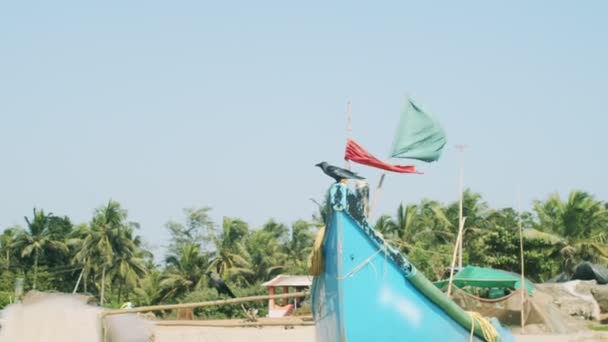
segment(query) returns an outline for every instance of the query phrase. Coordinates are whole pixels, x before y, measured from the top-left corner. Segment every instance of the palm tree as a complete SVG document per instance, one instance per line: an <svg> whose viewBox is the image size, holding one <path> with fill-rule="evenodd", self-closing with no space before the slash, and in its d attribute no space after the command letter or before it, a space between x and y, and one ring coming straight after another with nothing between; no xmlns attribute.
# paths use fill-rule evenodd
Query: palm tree
<svg viewBox="0 0 608 342"><path fill-rule="evenodd" d="M286 268L287 262L287 255L278 240L274 231L262 228L249 235L245 241L245 245L250 263L250 271L246 272L249 283L254 283L259 280L267 280Z"/></svg>
<svg viewBox="0 0 608 342"><path fill-rule="evenodd" d="M80 250L75 256L75 260L83 264L90 263L86 268L91 268L92 264L101 267L102 272L101 277L101 287L100 302L102 306L104 302L106 279L106 271L113 264L116 259L116 251L122 244L126 243L126 239L120 238L124 236L122 232L129 227L126 222L127 214L126 210L122 209L118 202L110 200L106 206L97 209L90 225L80 232L84 235Z"/></svg>
<svg viewBox="0 0 608 342"><path fill-rule="evenodd" d="M550 196L545 202L534 201L534 210L538 220L535 226L536 230L527 230L525 236L529 239L540 238L546 241L553 241L554 245L559 247L564 269L567 273L572 272L572 266L577 262L584 260L608 262L608 211L603 203L597 200L590 194L580 191L572 191L569 195L567 201L563 202L557 193Z"/></svg>
<svg viewBox="0 0 608 342"><path fill-rule="evenodd" d="M489 212L489 206L487 202L485 202L480 194L472 192L470 189L466 189L463 193L463 217L466 217L466 226L475 228L472 230L484 228L485 219ZM458 228L458 214L459 202L453 202L446 210L446 214L456 231Z"/></svg>
<svg viewBox="0 0 608 342"><path fill-rule="evenodd" d="M222 232L218 235L213 237L213 241L216 249L215 254L209 265L209 270L213 269L221 276L225 274L230 275L236 275L251 274L249 256L243 242L248 233L248 227L247 223L239 219L226 217L223 219Z"/></svg>
<svg viewBox="0 0 608 342"><path fill-rule="evenodd" d="M377 219L375 225L374 223L374 228L377 232L381 233L384 237L389 238L389 237L392 233L393 225L391 216L387 214L383 214Z"/></svg>
<svg viewBox="0 0 608 342"><path fill-rule="evenodd" d="M411 205L405 206L401 203L398 208L396 217L395 219L386 214L380 216L374 225L374 229L382 235L387 242L396 247L403 250L407 243L406 241L402 240L412 229L413 223L417 215L416 211L417 207L416 205Z"/></svg>
<svg viewBox="0 0 608 342"><path fill-rule="evenodd" d="M418 226L416 225L418 216L418 205L406 205L400 204L395 217L389 226L389 240L397 247L402 250L407 252L414 244L414 239L417 232Z"/></svg>
<svg viewBox="0 0 608 342"><path fill-rule="evenodd" d="M299 220L292 224L290 240L285 244L283 248L288 258L289 269L296 274L305 274L308 270L308 258L311 252L314 243L315 235L311 230L315 223Z"/></svg>
<svg viewBox="0 0 608 342"><path fill-rule="evenodd" d="M416 240L424 238L430 243L453 243L455 240L456 234L453 230L453 223L447 218L446 210L440 202L423 199L418 206L418 212L419 216L418 221L418 231L416 236Z"/></svg>
<svg viewBox="0 0 608 342"><path fill-rule="evenodd" d="M288 239L288 228L283 224L279 223L272 219L271 219L263 225L262 230L269 233L272 237L280 243L286 243Z"/></svg>
<svg viewBox="0 0 608 342"><path fill-rule="evenodd" d="M21 227L15 227L9 228L3 231L0 235L0 249L2 252L2 258L4 258L5 267L7 272L10 270L11 264L11 256L13 255L16 238L18 235L22 234L23 230Z"/></svg>
<svg viewBox="0 0 608 342"><path fill-rule="evenodd" d="M92 258L93 250L84 251L83 245L85 240L90 234L90 228L88 224L84 223L77 225L69 236L66 243L72 251L72 263L83 265L75 287L73 291L76 292L81 282L83 283L84 292L87 293L87 281L90 274L94 272L95 264L95 258Z"/></svg>
<svg viewBox="0 0 608 342"><path fill-rule="evenodd" d="M381 217L379 222L381 227L388 236L389 241L403 251L408 252L422 236L434 232L436 218L434 217L435 203L425 200L419 204L405 205L399 204L395 218L391 219ZM381 226L386 224L386 228Z"/></svg>
<svg viewBox="0 0 608 342"><path fill-rule="evenodd" d="M462 233L462 255L463 257L467 255L467 249L476 236L483 233L487 222L486 218L489 212L489 207L480 194L472 192L470 189L466 189L462 195L462 200L463 218L465 222ZM446 210L446 215L451 223L451 229L454 237L452 242L456 241L460 225L459 222L459 201L451 203Z"/></svg>
<svg viewBox="0 0 608 342"><path fill-rule="evenodd" d="M33 219L25 218L27 225L27 229L20 234L15 239L15 247L21 251L21 257L27 257L34 254L34 270L33 289L36 289L38 266L40 256L46 249L63 251L67 253L68 249L64 242L54 239L49 228L56 218L51 213L45 214L43 210L37 211L34 207L33 212Z"/></svg>
<svg viewBox="0 0 608 342"><path fill-rule="evenodd" d="M214 224L210 217L209 213L212 209L209 207L204 207L202 208L188 208L183 210L186 221L184 224L178 222L170 221L165 225L171 235L171 242L168 249L171 253L177 253L180 248L179 244L194 242L204 246L211 241L210 235L214 232Z"/></svg>
<svg viewBox="0 0 608 342"><path fill-rule="evenodd" d="M118 292L118 301L120 304L123 287L132 288L136 287L142 277L144 277L147 271L145 264L145 258L152 258L151 253L141 248L141 240L139 236L133 237L133 230L131 226L126 226L115 236L112 242L114 253L114 261L108 271L112 279L116 279L119 283Z"/></svg>
<svg viewBox="0 0 608 342"><path fill-rule="evenodd" d="M140 282L140 285L134 288L133 291L136 296L136 304L145 306L158 304L163 295L163 289L161 285L162 275L156 266L149 260L146 265L146 274Z"/></svg>
<svg viewBox="0 0 608 342"><path fill-rule="evenodd" d="M387 241L401 250L407 253L418 244L422 241L428 243L449 241L454 234L450 231L451 224L446 215L444 210L439 202L432 201L424 199L420 204L414 205L399 205L395 218L392 218L388 215L382 215L376 222L375 229L381 233Z"/></svg>
<svg viewBox="0 0 608 342"><path fill-rule="evenodd" d="M169 255L166 259L167 267L160 282L160 286L163 290L162 300L166 300L172 298L180 297L185 294L190 292L199 287L203 281L205 272L209 264L209 256L205 254L201 254L201 250L199 245L195 243L184 243L179 245L177 253Z"/></svg>

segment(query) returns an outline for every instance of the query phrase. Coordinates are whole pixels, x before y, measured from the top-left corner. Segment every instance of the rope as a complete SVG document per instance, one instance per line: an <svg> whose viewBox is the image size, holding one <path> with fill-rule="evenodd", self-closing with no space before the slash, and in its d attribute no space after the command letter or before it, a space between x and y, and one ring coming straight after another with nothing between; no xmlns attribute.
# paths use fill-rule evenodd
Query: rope
<svg viewBox="0 0 608 342"><path fill-rule="evenodd" d="M313 276L318 276L324 272L324 268L323 244L326 228L327 227L323 226L319 229L314 243L313 248L309 257L309 274Z"/></svg>
<svg viewBox="0 0 608 342"><path fill-rule="evenodd" d="M481 331L484 338L486 342L498 342L499 335L495 328L489 320L488 320L478 312L468 311L468 313L471 317L470 342L474 342L474 333L476 322L479 326Z"/></svg>
<svg viewBox="0 0 608 342"><path fill-rule="evenodd" d="M343 280L351 276L360 271L364 267L368 264L372 265L373 268L377 275L377 272L375 268L371 262L375 257L376 256L383 251L386 251L386 244L383 245L383 246L363 261L352 269L352 270L343 276L336 279L341 280Z"/></svg>

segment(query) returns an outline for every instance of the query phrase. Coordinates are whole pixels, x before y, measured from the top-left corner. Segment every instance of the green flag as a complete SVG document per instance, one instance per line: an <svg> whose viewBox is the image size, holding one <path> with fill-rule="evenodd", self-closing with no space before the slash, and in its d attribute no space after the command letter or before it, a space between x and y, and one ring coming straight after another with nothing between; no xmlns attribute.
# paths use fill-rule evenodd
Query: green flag
<svg viewBox="0 0 608 342"><path fill-rule="evenodd" d="M429 162L438 160L447 141L444 130L437 121L431 114L424 111L419 107L409 98L408 101L402 112L400 121L393 144L391 156L395 158L414 159Z"/></svg>

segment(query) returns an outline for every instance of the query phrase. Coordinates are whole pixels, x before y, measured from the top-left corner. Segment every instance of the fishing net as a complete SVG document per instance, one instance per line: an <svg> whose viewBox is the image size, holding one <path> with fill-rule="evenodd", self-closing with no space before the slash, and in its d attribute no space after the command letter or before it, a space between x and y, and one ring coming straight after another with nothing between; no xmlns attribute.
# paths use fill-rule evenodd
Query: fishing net
<svg viewBox="0 0 608 342"><path fill-rule="evenodd" d="M569 328L571 318L561 312L552 302L551 297L539 291L535 291L534 295L530 296L525 291L523 306L522 301L521 288L513 291L502 297L493 299L484 298L473 295L457 287L453 287L452 298L459 306L468 311L475 311L486 317L496 317L502 324L512 326L521 326L521 314L523 310L525 326L529 326L534 325L539 332L554 333L565 333Z"/></svg>

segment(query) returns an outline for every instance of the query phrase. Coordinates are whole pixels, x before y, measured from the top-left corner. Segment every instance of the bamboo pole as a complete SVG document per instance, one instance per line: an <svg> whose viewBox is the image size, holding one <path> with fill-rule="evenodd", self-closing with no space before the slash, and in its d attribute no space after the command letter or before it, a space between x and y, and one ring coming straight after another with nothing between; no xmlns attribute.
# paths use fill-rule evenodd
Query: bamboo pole
<svg viewBox="0 0 608 342"><path fill-rule="evenodd" d="M234 304L272 299L303 297L309 295L309 292L297 292L295 293L290 293L274 295L265 295L244 297L209 301L192 303L176 304L171 304L139 307L127 309L115 309L105 310L101 313L102 317L121 314L143 312L180 309L185 308L192 308Z"/></svg>
<svg viewBox="0 0 608 342"><path fill-rule="evenodd" d="M456 145L456 149L460 152L460 164L459 187L459 227L460 225L464 226L463 217L463 201L464 167L464 149L468 146L464 145ZM458 247L458 265L460 271L462 268L462 246L463 242L461 238Z"/></svg>
<svg viewBox="0 0 608 342"><path fill-rule="evenodd" d="M76 293L78 288L84 272L86 266L85 267L84 265L81 271L76 284L74 288L73 293L74 294ZM86 264L86 258L84 262Z"/></svg>
<svg viewBox="0 0 608 342"><path fill-rule="evenodd" d="M455 265L457 257L457 253L459 249L459 247L462 241L462 235L464 224L466 217L463 217L461 221L460 219L459 229L455 246L451 265L450 270L450 274L448 286L448 290L447 294L449 298L450 297L453 283L453 278Z"/></svg>
<svg viewBox="0 0 608 342"><path fill-rule="evenodd" d="M239 321L217 321L195 320L184 321L184 320L175 321L167 320L155 322L155 326L188 326L211 327L251 327L274 326L306 326L315 325L315 322L311 321L306 321L299 319L292 319L288 320L278 319L272 319L272 321L243 322Z"/></svg>
<svg viewBox="0 0 608 342"><path fill-rule="evenodd" d="M519 230L520 246L521 268L521 282L520 289L522 289L521 294L521 301L522 305L521 314L521 325L522 333L525 333L525 312L526 292L526 287L524 271L524 258L523 239L523 235L521 213L521 189L518 193L518 218Z"/></svg>

